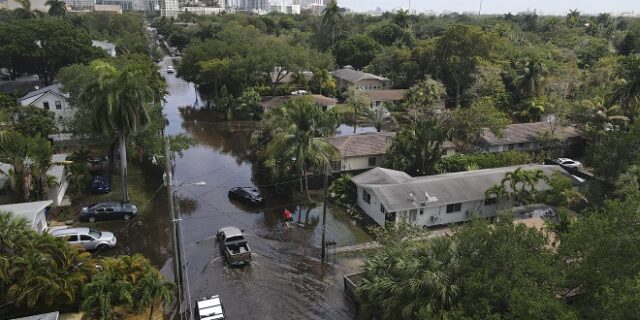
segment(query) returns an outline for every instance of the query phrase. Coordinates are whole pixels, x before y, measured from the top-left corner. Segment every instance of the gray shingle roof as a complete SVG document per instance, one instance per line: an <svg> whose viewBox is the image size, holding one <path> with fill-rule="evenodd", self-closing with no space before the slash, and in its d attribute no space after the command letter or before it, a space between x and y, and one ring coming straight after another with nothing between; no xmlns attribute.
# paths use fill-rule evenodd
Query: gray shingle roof
<svg viewBox="0 0 640 320"><path fill-rule="evenodd" d="M61 96L63 96L63 95L60 89L61 88L61 84L53 84L48 86L32 91L28 93L24 96L20 98L20 101L25 100L32 97L46 93L50 91L55 93Z"/></svg>
<svg viewBox="0 0 640 320"><path fill-rule="evenodd" d="M559 172L570 177L568 173L558 166L552 165L526 165L437 175L411 178L403 172L379 168L373 169L352 178L355 184L370 190L381 202L389 212L424 207L439 207L448 204L482 200L486 197L484 192L494 184L500 184L506 173L513 171L520 167L524 170L534 170L539 169L549 176L555 172ZM537 186L539 190L548 188L547 183L541 182Z"/></svg>
<svg viewBox="0 0 640 320"><path fill-rule="evenodd" d="M346 136L324 138L338 149L342 157L350 157L374 155L378 155L385 154L390 146L393 138L396 133L394 132L383 132L379 133L368 133Z"/></svg>
<svg viewBox="0 0 640 320"><path fill-rule="evenodd" d="M372 74L354 70L348 68L344 68L331 72L333 77L345 80L352 83L355 83L362 80L372 80L389 81L389 79Z"/></svg>
<svg viewBox="0 0 640 320"><path fill-rule="evenodd" d="M537 122L533 123L529 123L509 124L503 131L503 138L498 137L488 129L485 127L481 140L483 144L492 146L499 145L506 145L519 143L536 142L540 135L546 131L548 131L552 128L548 122ZM555 136L562 141L572 138L578 137L582 134L576 128L569 126L560 126L556 129Z"/></svg>

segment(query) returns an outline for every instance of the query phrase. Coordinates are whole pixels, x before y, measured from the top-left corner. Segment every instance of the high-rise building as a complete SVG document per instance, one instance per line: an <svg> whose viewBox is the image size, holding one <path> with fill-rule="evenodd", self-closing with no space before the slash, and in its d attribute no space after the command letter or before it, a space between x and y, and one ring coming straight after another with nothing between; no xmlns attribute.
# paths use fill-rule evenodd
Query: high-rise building
<svg viewBox="0 0 640 320"><path fill-rule="evenodd" d="M179 3L178 0L160 0L159 3L161 14L162 17L177 18L178 15L180 11L179 7Z"/></svg>
<svg viewBox="0 0 640 320"><path fill-rule="evenodd" d="M66 5L72 9L70 10L82 10L93 9L95 6L95 0L65 0Z"/></svg>
<svg viewBox="0 0 640 320"><path fill-rule="evenodd" d="M235 9L237 11L246 11L260 13L265 13L269 11L270 7L268 0L226 0L226 7Z"/></svg>

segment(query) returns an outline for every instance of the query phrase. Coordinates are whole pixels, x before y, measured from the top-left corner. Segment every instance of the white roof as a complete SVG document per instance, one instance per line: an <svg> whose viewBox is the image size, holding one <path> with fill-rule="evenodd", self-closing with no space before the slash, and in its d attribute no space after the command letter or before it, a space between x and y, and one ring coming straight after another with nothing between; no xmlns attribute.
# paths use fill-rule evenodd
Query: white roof
<svg viewBox="0 0 640 320"><path fill-rule="evenodd" d="M8 212L12 213L14 217L24 218L31 222L35 221L37 213L44 209L52 204L52 200L46 200L44 201L40 201L20 203L14 204L4 205L0 205L0 212Z"/></svg>
<svg viewBox="0 0 640 320"><path fill-rule="evenodd" d="M61 91L61 84L53 84L48 86L32 91L28 93L19 99L19 102L24 106L30 105L45 95L51 93L61 97L65 99L68 97Z"/></svg>
<svg viewBox="0 0 640 320"><path fill-rule="evenodd" d="M57 311L53 312L47 313L18 318L14 318L13 320L57 320L59 316L59 313L60 312Z"/></svg>
<svg viewBox="0 0 640 320"><path fill-rule="evenodd" d="M57 182L60 182L64 173L64 165L56 164L54 163L65 161L68 155L69 154L53 154L52 157L52 162L53 162L52 166L48 169L47 174L48 176L52 176L56 178Z"/></svg>
<svg viewBox="0 0 640 320"><path fill-rule="evenodd" d="M0 174L8 175L9 171L13 169L13 166L10 164L0 163Z"/></svg>

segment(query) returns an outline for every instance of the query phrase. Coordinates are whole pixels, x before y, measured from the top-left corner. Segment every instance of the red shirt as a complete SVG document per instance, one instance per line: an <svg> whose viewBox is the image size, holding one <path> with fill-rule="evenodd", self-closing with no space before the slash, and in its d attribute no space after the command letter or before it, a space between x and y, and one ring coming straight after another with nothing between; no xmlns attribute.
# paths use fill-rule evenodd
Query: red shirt
<svg viewBox="0 0 640 320"><path fill-rule="evenodd" d="M292 215L292 213L287 209L285 209L283 213L284 220L285 219L291 219Z"/></svg>

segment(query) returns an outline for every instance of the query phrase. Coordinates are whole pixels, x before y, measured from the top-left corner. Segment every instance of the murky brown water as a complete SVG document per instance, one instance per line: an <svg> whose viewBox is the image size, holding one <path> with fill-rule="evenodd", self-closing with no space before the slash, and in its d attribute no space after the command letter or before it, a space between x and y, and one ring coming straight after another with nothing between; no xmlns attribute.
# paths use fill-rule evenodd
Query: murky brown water
<svg viewBox="0 0 640 320"><path fill-rule="evenodd" d="M322 205L310 209L295 203L287 203L277 199L268 199L264 209L255 210L230 201L226 194L231 187L256 185L252 180L252 165L249 159L249 141L251 122L225 122L209 112L200 110L201 99L197 99L194 86L165 73L169 87L165 112L170 123L167 133L172 134L183 132L195 138L196 145L184 152L184 156L176 161L174 177L178 185L205 180L206 186L182 186L177 192L183 216L182 222L185 268L192 303L199 297L220 294L228 319L353 319L354 309L342 292L342 276L355 270L357 266L347 259L338 259L331 254L328 265L320 263L321 223ZM164 189L155 196L149 209L130 230L119 236L120 252L142 252L169 275L172 269L169 215L166 209L167 200ZM254 254L254 260L250 266L243 268L230 268L224 265L214 238L217 229L232 224L244 230ZM338 245L347 245L369 240L368 236L339 211L329 207L327 223L327 240L336 241ZM286 230L281 219L281 212L285 206L297 208L293 218L296 225ZM159 178L147 182L150 186L161 182ZM164 60L163 65L168 65L170 61Z"/></svg>

